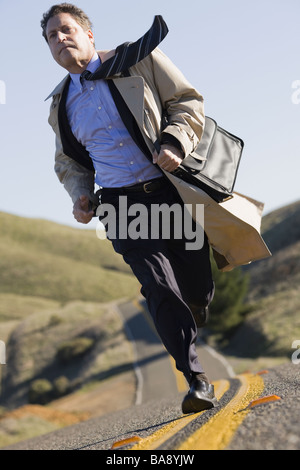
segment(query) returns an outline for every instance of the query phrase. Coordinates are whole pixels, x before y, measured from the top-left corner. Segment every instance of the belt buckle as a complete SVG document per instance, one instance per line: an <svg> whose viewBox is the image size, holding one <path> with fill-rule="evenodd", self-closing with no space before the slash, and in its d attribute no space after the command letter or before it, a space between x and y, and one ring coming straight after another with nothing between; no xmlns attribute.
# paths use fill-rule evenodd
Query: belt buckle
<svg viewBox="0 0 300 470"><path fill-rule="evenodd" d="M151 189L149 191L147 188L148 185L151 185L152 182L151 181L143 184L143 189L145 193L150 193L152 192Z"/></svg>

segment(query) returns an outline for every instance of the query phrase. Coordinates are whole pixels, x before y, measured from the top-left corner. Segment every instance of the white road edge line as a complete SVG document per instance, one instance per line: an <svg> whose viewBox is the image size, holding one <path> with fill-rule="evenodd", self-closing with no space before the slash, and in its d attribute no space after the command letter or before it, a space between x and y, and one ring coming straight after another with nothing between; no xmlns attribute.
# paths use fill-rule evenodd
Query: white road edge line
<svg viewBox="0 0 300 470"><path fill-rule="evenodd" d="M224 356L219 353L214 349L208 345L202 340L199 340L198 344L199 344L205 349L213 356L223 364L226 369L229 376L229 377L233 378L237 376L236 375L232 367L229 363Z"/></svg>
<svg viewBox="0 0 300 470"><path fill-rule="evenodd" d="M122 321L124 328L126 334L131 343L132 348L133 352L133 367L137 382L136 391L135 405L139 405L142 403L143 385L143 377L141 369L138 362L138 358L136 344L135 340L129 327L125 323L124 318L121 313L118 306L116 306L117 310L118 313Z"/></svg>

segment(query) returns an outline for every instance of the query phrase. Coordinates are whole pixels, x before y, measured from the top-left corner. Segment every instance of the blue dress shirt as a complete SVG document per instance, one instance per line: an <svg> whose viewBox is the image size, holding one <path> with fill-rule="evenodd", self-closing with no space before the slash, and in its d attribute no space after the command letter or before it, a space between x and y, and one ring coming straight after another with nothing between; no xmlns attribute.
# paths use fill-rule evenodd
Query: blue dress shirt
<svg viewBox="0 0 300 470"><path fill-rule="evenodd" d="M161 173L148 159L134 142L121 119L110 92L108 85L105 80L87 81L80 82L80 74L70 74L71 80L66 105L69 122L73 133L76 138L88 151L92 159L95 170L95 183L102 187L114 187L127 186L159 177ZM96 52L86 69L93 72L99 67L101 62Z"/></svg>

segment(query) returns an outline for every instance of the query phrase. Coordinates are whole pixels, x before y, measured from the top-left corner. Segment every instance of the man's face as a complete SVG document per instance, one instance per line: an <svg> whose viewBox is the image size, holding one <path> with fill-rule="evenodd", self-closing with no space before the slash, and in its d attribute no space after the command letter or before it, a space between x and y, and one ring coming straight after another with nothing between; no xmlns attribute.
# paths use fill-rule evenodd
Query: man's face
<svg viewBox="0 0 300 470"><path fill-rule="evenodd" d="M84 70L91 59L94 53L93 34L91 30L85 31L69 13L61 13L49 19L47 24L46 33L50 49L54 59L58 64L72 73L80 73Z"/></svg>

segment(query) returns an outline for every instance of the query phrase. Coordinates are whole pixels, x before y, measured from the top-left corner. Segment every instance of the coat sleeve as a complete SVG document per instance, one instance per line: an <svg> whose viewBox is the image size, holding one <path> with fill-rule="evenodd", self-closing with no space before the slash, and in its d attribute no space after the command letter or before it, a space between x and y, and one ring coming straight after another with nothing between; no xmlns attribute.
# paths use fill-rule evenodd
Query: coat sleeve
<svg viewBox="0 0 300 470"><path fill-rule="evenodd" d="M162 51L157 48L151 55L152 59L155 84L158 91L163 109L167 110L169 121L169 125L162 131L162 139L164 133L171 135L179 141L185 156L187 156L194 151L202 136L205 121L204 112L203 96L189 83L182 73Z"/></svg>
<svg viewBox="0 0 300 470"><path fill-rule="evenodd" d="M57 96L55 96L51 105L50 114L48 121L55 134L55 143L56 147L55 156L55 163L54 167L56 175L72 199L73 203L82 195L87 195L93 207L99 204L98 203L95 193L94 172L87 169L65 154L63 150L60 135L57 116L58 102Z"/></svg>
<svg viewBox="0 0 300 470"><path fill-rule="evenodd" d="M92 206L97 206L99 203L94 192L94 172L91 171L85 168L74 160L63 153L60 140L56 135L56 143L55 164L54 168L58 178L72 199L73 203L82 195L88 196Z"/></svg>

